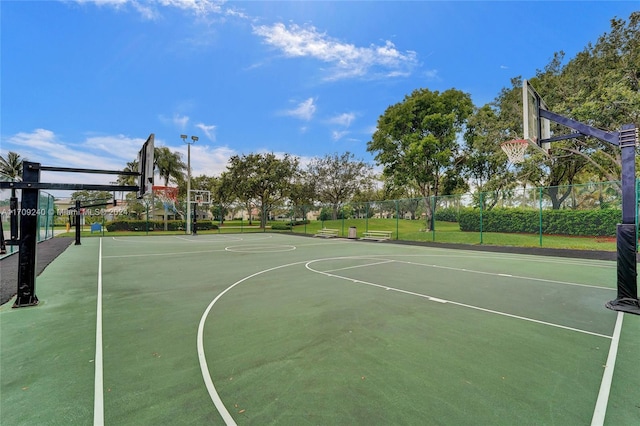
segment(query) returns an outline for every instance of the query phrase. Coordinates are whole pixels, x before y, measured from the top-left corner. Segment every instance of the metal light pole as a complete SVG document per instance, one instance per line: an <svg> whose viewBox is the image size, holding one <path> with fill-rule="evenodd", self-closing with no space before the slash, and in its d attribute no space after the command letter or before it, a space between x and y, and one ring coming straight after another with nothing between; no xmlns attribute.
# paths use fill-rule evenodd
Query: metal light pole
<svg viewBox="0 0 640 426"><path fill-rule="evenodd" d="M191 233L191 204L190 200L191 182L191 177L190 154L190 148L192 144L199 140L197 136L191 136L191 143L187 139L187 135L181 134L180 136L184 143L188 144L188 159L187 166L188 172L187 187L187 203L186 226L186 233L189 234Z"/></svg>

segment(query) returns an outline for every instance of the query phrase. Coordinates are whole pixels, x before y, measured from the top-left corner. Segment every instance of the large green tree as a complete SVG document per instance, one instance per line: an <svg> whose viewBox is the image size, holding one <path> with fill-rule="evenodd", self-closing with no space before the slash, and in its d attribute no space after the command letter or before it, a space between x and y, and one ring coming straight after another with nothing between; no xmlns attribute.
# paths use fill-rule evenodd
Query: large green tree
<svg viewBox="0 0 640 426"><path fill-rule="evenodd" d="M440 195L443 179L455 171L461 158L459 151L458 136L462 130L467 117L473 112L473 104L469 95L453 88L443 92L418 89L409 95L401 102L388 107L377 123L377 129L368 145L367 150L374 153L377 164L382 165L384 175L392 179L396 186L411 185L418 189L423 198ZM431 223L432 211L428 207L427 214L428 223Z"/></svg>
<svg viewBox="0 0 640 426"><path fill-rule="evenodd" d="M617 131L625 124L640 124L640 12L633 12L627 20L615 18L611 20L611 30L600 37L594 45L590 44L566 64L558 78L559 82L547 95L554 96L553 111L565 115L592 126L610 131ZM554 150L579 157L589 165L589 170L599 175L602 180L615 181L620 180L621 170L620 148L591 138L584 137L573 140L568 144L554 144Z"/></svg>
<svg viewBox="0 0 640 426"><path fill-rule="evenodd" d="M341 154L325 155L325 157L312 159L308 165L306 173L308 181L313 185L317 200L324 203L329 203L332 208L332 218L337 220L339 204L349 201L359 191L366 191L373 186L373 176L371 166L361 160L356 160L354 154L347 152Z"/></svg>
<svg viewBox="0 0 640 426"><path fill-rule="evenodd" d="M292 182L298 168L299 159L286 154L283 158L279 158L273 153L253 154L238 156L232 156L227 167L228 176L233 184L234 192L240 200L248 206L250 212L253 202L260 212L260 226L265 229L267 220L271 211L275 205L282 205L289 196Z"/></svg>
<svg viewBox="0 0 640 426"><path fill-rule="evenodd" d="M234 192L234 184L229 172L223 172L216 181L212 191L212 203L213 201L212 211L214 215L220 222L224 222L224 219L228 212L236 213L233 210L233 206L238 198Z"/></svg>
<svg viewBox="0 0 640 426"><path fill-rule="evenodd" d="M311 179L306 171L302 170L298 170L293 179L290 190L289 199L293 212L293 218L299 218L306 219L306 215L312 208L316 199L315 182Z"/></svg>
<svg viewBox="0 0 640 426"><path fill-rule="evenodd" d="M487 104L477 110L469 117L465 134L466 149L465 168L465 174L470 184L479 191L485 191L500 190L513 181L513 174L509 172L505 154L500 147L500 143L516 137L509 137L509 132L505 130L504 122L500 120L500 108L491 104Z"/></svg>
<svg viewBox="0 0 640 426"><path fill-rule="evenodd" d="M113 194L108 191L104 191L82 190L73 192L70 197L72 201L79 201L83 203L91 204L93 202L100 203L109 201L113 199Z"/></svg>

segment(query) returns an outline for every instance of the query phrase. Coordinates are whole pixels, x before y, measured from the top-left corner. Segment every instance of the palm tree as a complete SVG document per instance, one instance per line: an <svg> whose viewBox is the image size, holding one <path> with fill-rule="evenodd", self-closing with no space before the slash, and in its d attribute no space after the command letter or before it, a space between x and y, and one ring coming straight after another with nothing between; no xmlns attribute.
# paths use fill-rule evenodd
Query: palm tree
<svg viewBox="0 0 640 426"><path fill-rule="evenodd" d="M124 185L131 186L136 185L138 180L138 176L132 175L118 175L117 182L116 180L117 185ZM138 172L138 162L139 161L135 160L129 163L128 161L126 166L123 170L123 172Z"/></svg>
<svg viewBox="0 0 640 426"><path fill-rule="evenodd" d="M161 178L164 179L164 186L168 186L170 179L172 178L177 182L178 186L185 180L184 173L187 167L185 163L182 161L180 153L176 152L172 152L166 147L157 147L154 151L154 160L157 167L158 173ZM166 208L165 208L164 219L164 227L166 231L168 227L167 218L168 220Z"/></svg>
<svg viewBox="0 0 640 426"><path fill-rule="evenodd" d="M23 164L24 160L20 158L20 155L12 151L9 151L6 158L0 155L0 173L14 180L18 180L22 178ZM0 254L6 253L6 249L4 237L4 232L2 227L2 223L0 220L0 232L1 236L0 241ZM11 197L12 199L16 198L16 188L11 188Z"/></svg>
<svg viewBox="0 0 640 426"><path fill-rule="evenodd" d="M154 154L159 176L164 179L165 186L168 186L170 178L173 178L178 184L184 180L184 173L187 167L181 158L181 154L177 152L172 152L166 147L155 148Z"/></svg>
<svg viewBox="0 0 640 426"><path fill-rule="evenodd" d="M22 177L23 165L24 159L20 158L20 155L12 151L9 151L6 158L0 155L0 173L12 178L17 179Z"/></svg>
<svg viewBox="0 0 640 426"><path fill-rule="evenodd" d="M0 173L15 180L21 180L22 176L23 168L23 163L26 159L22 159L18 153L11 151L9 151L6 158L0 155ZM11 197L14 198L16 197L16 189L12 187L11 193Z"/></svg>

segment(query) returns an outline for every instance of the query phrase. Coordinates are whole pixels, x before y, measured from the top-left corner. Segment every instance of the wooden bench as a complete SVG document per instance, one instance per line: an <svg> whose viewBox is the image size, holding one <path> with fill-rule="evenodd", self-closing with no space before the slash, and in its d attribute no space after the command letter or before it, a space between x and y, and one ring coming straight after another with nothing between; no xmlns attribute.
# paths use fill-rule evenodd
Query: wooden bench
<svg viewBox="0 0 640 426"><path fill-rule="evenodd" d="M323 229L318 230L316 234L313 236L327 238L338 237L339 233L339 230L335 229L321 228Z"/></svg>
<svg viewBox="0 0 640 426"><path fill-rule="evenodd" d="M374 240L379 241L388 240L392 238L392 231L371 230L371 231L364 232L362 238L360 239L367 240Z"/></svg>

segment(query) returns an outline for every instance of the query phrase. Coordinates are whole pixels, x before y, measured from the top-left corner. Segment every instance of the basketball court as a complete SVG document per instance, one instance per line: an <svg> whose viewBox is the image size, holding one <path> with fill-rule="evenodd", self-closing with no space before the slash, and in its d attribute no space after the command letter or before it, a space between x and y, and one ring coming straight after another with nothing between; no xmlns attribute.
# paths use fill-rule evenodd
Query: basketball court
<svg viewBox="0 0 640 426"><path fill-rule="evenodd" d="M529 146L548 155L549 143L579 136L594 137L620 147L622 159L622 223L618 225L616 262L461 250L337 238L317 239L289 234L189 234L192 191L195 209L210 204L210 195L187 189L185 236L95 237L68 248L38 277L37 298L35 282L37 216L22 214L20 222L19 254L18 297L0 307L1 382L2 406L0 421L3 425L60 424L291 424L482 424L503 425L524 424L601 425L640 424L637 358L640 351L640 314L640 301L637 294L635 156L637 128L627 124L618 132L605 132L548 111L540 96L525 80L523 94L524 138L501 144L513 165L523 161ZM154 185L154 134L149 136L139 153L138 186L122 186L40 183L40 170L119 174L123 172L51 167L25 161L23 182L0 182L1 189L22 189L21 211L36 211L39 189L81 189L138 191L138 197L161 200L165 216L177 211L175 193ZM550 120L578 133L551 135Z"/></svg>
<svg viewBox="0 0 640 426"><path fill-rule="evenodd" d="M80 246L71 246L38 277L39 307L11 310L11 302L0 307L2 390L1 424L463 424L590 424L637 424L640 419L637 390L640 317L604 309L604 303L616 295L615 262L467 251L339 239L323 239L270 233L263 234L89 238Z"/></svg>

